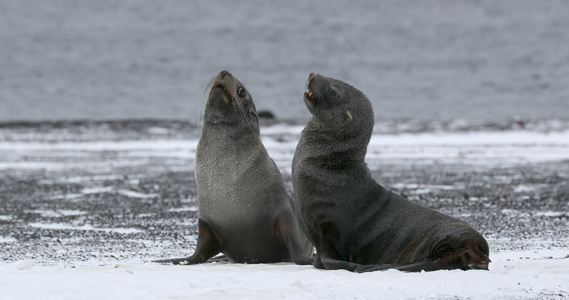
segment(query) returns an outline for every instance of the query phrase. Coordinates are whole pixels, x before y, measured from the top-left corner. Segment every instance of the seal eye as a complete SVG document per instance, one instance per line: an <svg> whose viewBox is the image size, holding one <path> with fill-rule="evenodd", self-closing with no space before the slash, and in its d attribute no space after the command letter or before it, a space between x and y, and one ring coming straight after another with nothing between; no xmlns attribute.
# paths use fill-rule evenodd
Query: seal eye
<svg viewBox="0 0 569 300"><path fill-rule="evenodd" d="M239 87L238 92L239 97L245 97L246 95L246 90L244 88L240 88Z"/></svg>
<svg viewBox="0 0 569 300"><path fill-rule="evenodd" d="M337 95L336 91L334 89L330 88L328 91L329 96L335 98Z"/></svg>

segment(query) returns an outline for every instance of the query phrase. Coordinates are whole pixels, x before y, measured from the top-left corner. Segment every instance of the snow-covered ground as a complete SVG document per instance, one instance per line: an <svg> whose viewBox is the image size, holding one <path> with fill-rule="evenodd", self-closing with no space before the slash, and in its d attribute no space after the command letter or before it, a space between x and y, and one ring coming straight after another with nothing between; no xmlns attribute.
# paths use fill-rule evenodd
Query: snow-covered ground
<svg viewBox="0 0 569 300"><path fill-rule="evenodd" d="M569 159L569 128L561 128L554 131L517 129L505 131L435 132L423 132L391 134L376 132L372 137L366 158L372 169L380 166L388 161L400 164L418 164L422 163L507 165L562 161ZM60 137L52 136L57 142L36 141L28 139L21 141L6 141L0 144L0 150L6 153L5 158L0 160L0 169L43 169L48 170L78 168L84 167L86 163L94 167L109 167L109 164L123 164L124 166L142 164L155 157L185 160L189 162L179 166L185 168L192 167L199 136L184 140L167 138L147 140L127 140L111 141L107 140L69 141L57 141ZM263 142L270 155L277 163L283 173L290 173L292 157L303 126L277 123L271 126L264 127L261 133ZM169 129L152 127L146 130L151 133L167 134ZM113 153L112 158L96 159L102 153L106 154ZM28 157L38 157L38 159L22 159Z"/></svg>
<svg viewBox="0 0 569 300"><path fill-rule="evenodd" d="M300 266L282 263L277 264L244 265L219 263L190 266L166 266L134 260L105 264L94 262L76 265L72 267L62 265L50 266L34 265L32 261L22 261L14 263L4 263L0 264L2 288L0 295L4 299L300 299L566 299L569 295L568 277L569 261L566 250L532 250L493 253L491 271L444 271L414 274L391 271L358 274L345 271L330 271L318 270L310 266Z"/></svg>
<svg viewBox="0 0 569 300"><path fill-rule="evenodd" d="M132 299L249 299L253 298L296 299L562 299L569 296L569 130L568 121L533 121L498 124L455 121L448 123L430 122L419 124L411 120L378 123L368 151L368 163L376 180L412 200L465 220L484 234L490 243L492 261L489 271L444 271L414 274L393 271L358 274L342 271L325 271L286 263L253 265L217 263L192 266L167 266L150 263L152 259L190 255L195 247L197 207L193 177L193 162L199 129L191 124L139 122L68 124L11 124L0 128L0 245L3 251L0 263L0 299L94 299L109 298ZM275 123L261 128L263 142L281 169L290 189L290 164L302 126L295 123Z"/></svg>

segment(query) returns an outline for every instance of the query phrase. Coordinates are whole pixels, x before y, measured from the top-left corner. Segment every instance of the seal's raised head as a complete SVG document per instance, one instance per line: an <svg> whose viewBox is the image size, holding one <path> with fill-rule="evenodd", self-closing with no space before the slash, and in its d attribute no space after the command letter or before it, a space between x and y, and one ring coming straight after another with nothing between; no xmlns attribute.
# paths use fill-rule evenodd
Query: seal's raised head
<svg viewBox="0 0 569 300"><path fill-rule="evenodd" d="M304 94L304 100L308 109L313 115L316 122L323 123L331 131L353 134L355 130L359 133L371 134L371 129L373 128L374 118L371 104L368 98L359 90L350 85L339 80L323 76L317 73L310 73L309 77L306 84L307 90Z"/></svg>
<svg viewBox="0 0 569 300"><path fill-rule="evenodd" d="M212 123L237 124L241 124L249 126L258 130L259 126L258 115L253 101L251 96L243 84L228 71L224 70L215 76L210 86L209 94L205 113L206 115L205 120ZM247 122L243 122L244 117Z"/></svg>

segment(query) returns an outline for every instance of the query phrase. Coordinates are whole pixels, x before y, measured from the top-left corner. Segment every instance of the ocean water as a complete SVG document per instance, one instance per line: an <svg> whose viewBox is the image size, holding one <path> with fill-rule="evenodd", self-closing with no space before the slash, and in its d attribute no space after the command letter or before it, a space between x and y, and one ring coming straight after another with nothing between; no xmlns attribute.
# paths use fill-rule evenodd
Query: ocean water
<svg viewBox="0 0 569 300"><path fill-rule="evenodd" d="M304 119L310 117L301 99L309 72L316 72L343 80L362 90L373 102L376 118L448 119L565 118L569 109L569 3L561 0L540 2L523 0L438 1L235 1L65 0L2 0L0 4L0 122L23 120L62 120L79 119L96 120L153 118L197 121L203 104L203 94L209 80L219 71L227 69L244 83L252 95L259 110L270 110L280 119Z"/></svg>

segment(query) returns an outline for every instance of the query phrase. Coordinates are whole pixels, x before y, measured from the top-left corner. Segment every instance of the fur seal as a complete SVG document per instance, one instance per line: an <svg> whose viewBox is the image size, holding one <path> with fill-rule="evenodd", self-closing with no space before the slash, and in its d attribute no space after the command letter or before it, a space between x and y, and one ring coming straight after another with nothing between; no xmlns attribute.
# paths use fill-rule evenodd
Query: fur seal
<svg viewBox="0 0 569 300"><path fill-rule="evenodd" d="M373 179L365 162L365 156L374 125L373 109L369 100L361 91L341 81L311 72L307 82L308 91L304 93L304 101L312 116L303 130L294 155L292 169L294 196L296 202L299 222L316 248L317 254L314 264L316 268L333 269L345 269L350 271L365 272L392 268L404 271L430 271L444 269L487 269L489 262L489 247L483 236L470 227L467 223L414 203L384 188Z"/></svg>
<svg viewBox="0 0 569 300"><path fill-rule="evenodd" d="M195 171L199 211L198 216L198 233L197 244L194 254L185 258L168 259L156 261L162 263L187 264L203 263L220 252L235 263L267 263L293 261L297 264L312 264L314 260L312 256L313 246L299 229L294 211L295 207L292 199L286 191L280 171L268 154L260 138L259 122L257 112L251 96L243 84L229 72L224 70L217 74L210 85L209 93L204 116L204 124L197 148Z"/></svg>

